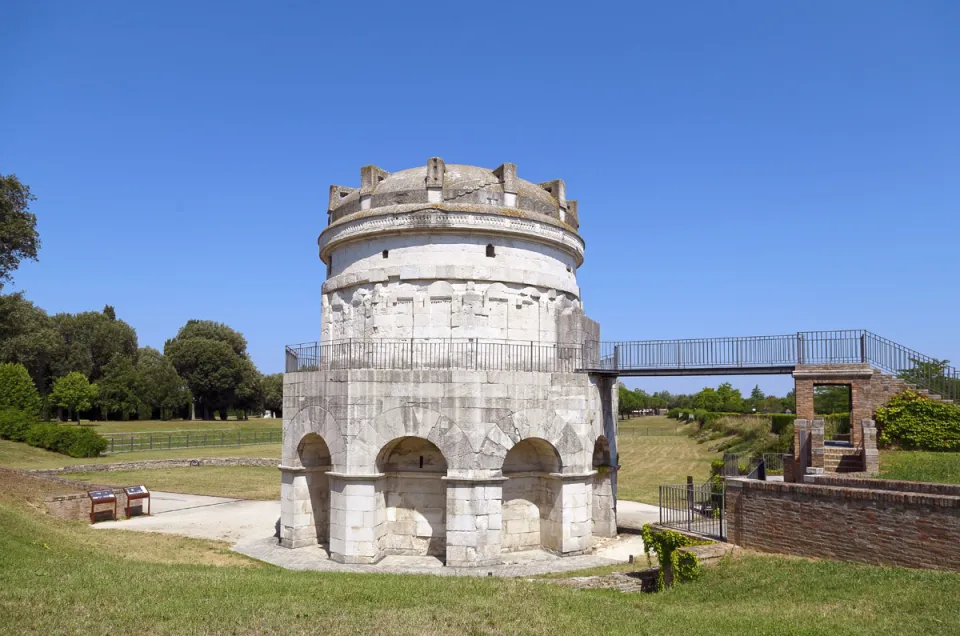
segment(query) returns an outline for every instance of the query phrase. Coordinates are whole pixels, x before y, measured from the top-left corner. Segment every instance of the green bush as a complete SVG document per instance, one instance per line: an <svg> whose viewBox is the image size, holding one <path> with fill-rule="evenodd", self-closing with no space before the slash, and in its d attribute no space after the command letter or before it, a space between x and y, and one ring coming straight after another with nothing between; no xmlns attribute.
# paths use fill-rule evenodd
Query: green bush
<svg viewBox="0 0 960 636"><path fill-rule="evenodd" d="M6 363L0 365L0 408L8 408L17 409L33 416L37 415L40 411L41 401L39 394L26 368L21 364Z"/></svg>
<svg viewBox="0 0 960 636"><path fill-rule="evenodd" d="M772 414L769 416L771 419L771 432L778 435L789 426L791 430L797 416L793 414Z"/></svg>
<svg viewBox="0 0 960 636"><path fill-rule="evenodd" d="M895 446L910 450L947 451L960 451L960 406L931 400L911 391L907 391L889 400L888 405L877 409L877 423L879 431L879 443L883 446Z"/></svg>
<svg viewBox="0 0 960 636"><path fill-rule="evenodd" d="M36 419L32 416L23 411L13 408L0 408L0 438L20 442L25 441L25 437L29 429L36 424Z"/></svg>
<svg viewBox="0 0 960 636"><path fill-rule="evenodd" d="M91 429L60 425L56 423L37 423L31 416L9 409L0 410L0 437L24 442L30 445L75 457L95 457L107 449L108 443L104 438Z"/></svg>
<svg viewBox="0 0 960 636"><path fill-rule="evenodd" d="M679 419L680 414L682 409L678 408L673 408L668 411L667 417L673 419Z"/></svg>

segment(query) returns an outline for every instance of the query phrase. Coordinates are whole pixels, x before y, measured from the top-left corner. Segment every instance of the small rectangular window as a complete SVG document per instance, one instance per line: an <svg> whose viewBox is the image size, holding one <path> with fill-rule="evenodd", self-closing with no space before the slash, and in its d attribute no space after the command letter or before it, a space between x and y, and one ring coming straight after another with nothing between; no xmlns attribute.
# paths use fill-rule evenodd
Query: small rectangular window
<svg viewBox="0 0 960 636"><path fill-rule="evenodd" d="M495 257L495 249L493 245L489 243L486 247L486 256L491 258Z"/></svg>
<svg viewBox="0 0 960 636"><path fill-rule="evenodd" d="M382 253L382 257L383 259L387 259L389 256L389 251L387 250L383 250Z"/></svg>

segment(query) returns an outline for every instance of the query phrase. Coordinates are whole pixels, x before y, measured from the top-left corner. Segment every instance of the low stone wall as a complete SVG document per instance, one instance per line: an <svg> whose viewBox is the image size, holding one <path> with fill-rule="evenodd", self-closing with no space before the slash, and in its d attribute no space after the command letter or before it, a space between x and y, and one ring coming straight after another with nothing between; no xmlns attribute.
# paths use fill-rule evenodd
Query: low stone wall
<svg viewBox="0 0 960 636"><path fill-rule="evenodd" d="M813 483L764 482L735 478L727 479L726 504L729 541L743 547L776 553L887 565L960 571L960 495L955 486L827 476L816 476Z"/></svg>
<svg viewBox="0 0 960 636"><path fill-rule="evenodd" d="M91 503L89 497L85 494L52 497L45 499L44 503L49 514L64 519L74 521L80 521L89 523ZM86 489L111 490L117 499L116 506L117 520L126 518L127 497L123 489L119 488L100 487L95 485L83 484ZM95 511L97 521L113 519L114 504L98 504ZM136 516L143 513L146 505L143 500L136 500L131 508L131 517Z"/></svg>
<svg viewBox="0 0 960 636"><path fill-rule="evenodd" d="M276 468L279 464L279 459L255 458L204 458L199 458L147 460L101 464L92 464L76 465L53 469L35 469L23 471L29 474L40 475L53 475L86 472L99 472L122 471L205 466L231 467L242 466L265 467Z"/></svg>

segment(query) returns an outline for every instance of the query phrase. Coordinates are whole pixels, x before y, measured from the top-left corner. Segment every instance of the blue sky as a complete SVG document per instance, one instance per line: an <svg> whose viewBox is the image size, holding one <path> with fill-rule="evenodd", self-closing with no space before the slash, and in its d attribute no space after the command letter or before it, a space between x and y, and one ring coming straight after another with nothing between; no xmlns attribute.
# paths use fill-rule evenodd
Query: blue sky
<svg viewBox="0 0 960 636"><path fill-rule="evenodd" d="M430 157L491 167L510 161L528 181L566 180L568 197L577 199L588 256L578 275L586 307L607 340L791 333L800 330L866 328L928 354L960 362L957 334L960 172L960 4L953 2L779 2L422 4L398 3L89 3L8 1L0 5L0 55L4 61L4 94L0 102L0 173L15 173L33 188L43 245L39 263L24 264L12 285L50 312L98 309L108 303L137 329L141 344L161 347L189 317L222 320L246 334L255 363L265 372L281 371L283 344L318 339L322 268L315 241L324 226L328 184L359 185L359 166L374 163L390 171L422 164ZM670 378L627 382L651 389L694 390L721 380ZM734 385L785 392L788 378L735 378Z"/></svg>

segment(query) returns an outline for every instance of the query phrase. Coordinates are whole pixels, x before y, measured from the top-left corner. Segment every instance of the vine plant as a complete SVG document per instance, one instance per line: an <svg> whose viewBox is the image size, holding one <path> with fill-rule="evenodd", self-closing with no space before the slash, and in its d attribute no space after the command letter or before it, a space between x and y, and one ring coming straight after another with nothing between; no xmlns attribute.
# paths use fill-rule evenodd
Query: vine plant
<svg viewBox="0 0 960 636"><path fill-rule="evenodd" d="M696 555L688 552L680 553L678 548L689 546L705 545L714 543L713 541L697 539L671 530L653 527L650 523L642 527L642 536L648 563L652 566L650 551L656 552L660 566L659 570L657 588L659 592L666 588L665 573L669 568L674 581L688 581L696 579L701 573L701 567Z"/></svg>

